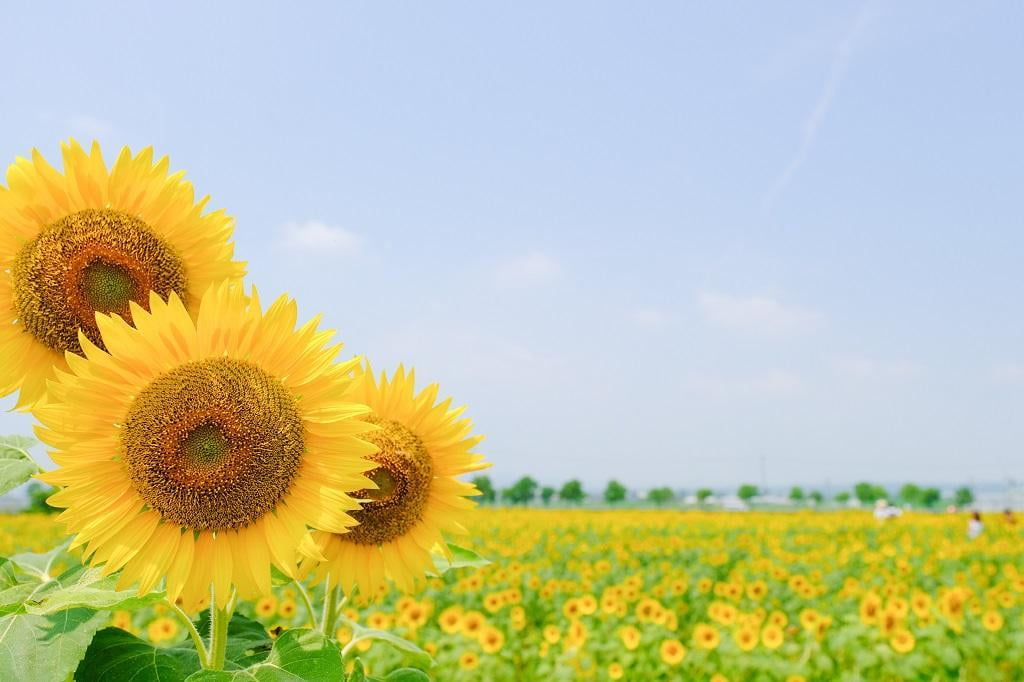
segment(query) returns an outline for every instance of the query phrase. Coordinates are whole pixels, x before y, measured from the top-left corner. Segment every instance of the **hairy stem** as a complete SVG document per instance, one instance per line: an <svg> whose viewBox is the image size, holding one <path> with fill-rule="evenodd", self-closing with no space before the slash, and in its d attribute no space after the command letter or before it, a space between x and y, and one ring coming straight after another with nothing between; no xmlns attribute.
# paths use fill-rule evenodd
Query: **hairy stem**
<svg viewBox="0 0 1024 682"><path fill-rule="evenodd" d="M209 661L209 655L202 637L196 628L191 619L185 611L169 600L165 600L171 609L179 618L185 626L197 651L201 667L205 669L208 665Z"/></svg>

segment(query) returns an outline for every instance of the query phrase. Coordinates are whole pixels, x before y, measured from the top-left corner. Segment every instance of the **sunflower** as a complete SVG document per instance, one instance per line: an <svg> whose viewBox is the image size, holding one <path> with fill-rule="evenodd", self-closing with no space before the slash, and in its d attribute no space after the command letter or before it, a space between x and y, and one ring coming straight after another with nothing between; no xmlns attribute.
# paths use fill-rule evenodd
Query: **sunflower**
<svg viewBox="0 0 1024 682"><path fill-rule="evenodd" d="M669 665L678 665L685 658L687 651L685 647L682 643L675 639L666 639L661 643L659 651L662 661Z"/></svg>
<svg viewBox="0 0 1024 682"><path fill-rule="evenodd" d="M244 599L271 594L270 565L295 576L296 550L316 555L307 527L340 533L356 523L350 514L359 504L346 492L365 488L373 445L357 437L369 426L358 418L367 408L343 399L355 362L333 363L341 345L327 346L331 332L317 330L316 319L295 330L297 304L283 295L264 314L254 289L250 299L240 288L223 282L203 295L194 323L176 292L166 301L152 292L148 310L131 303L134 327L116 315L97 317L106 351L81 334L84 358L69 353L69 371L51 384L51 398L34 410L42 425L37 430L59 468L40 478L63 489L49 498L50 504L66 509L60 516L88 562L102 566L106 575L123 568L119 586L137 583L140 593L147 592L165 575L167 596L190 610L200 607L214 584L218 607L224 607L234 584Z"/></svg>
<svg viewBox="0 0 1024 682"><path fill-rule="evenodd" d="M56 170L34 149L30 159L19 158L7 171L8 190L0 186L0 356L0 397L19 391L18 408L28 408L44 398L48 379L53 378L55 369L67 371L66 353L82 354L81 332L94 346L104 347L95 313L114 313L131 322L133 302L145 308L153 290L165 300L174 292L193 314L203 292L212 284L225 279L241 279L245 264L233 261L232 219L221 211L203 213L208 197L196 202L192 185L179 172L170 175L166 156L155 163L151 147L134 156L126 147L109 170L95 142L88 153L74 140L62 145L63 173Z"/></svg>
<svg viewBox="0 0 1024 682"><path fill-rule="evenodd" d="M464 513L476 505L470 498L479 493L473 485L459 480L457 476L490 466L471 450L483 437L470 435L471 421L461 416L465 408L452 409L450 399L439 402L436 383L416 394L413 374L400 367L390 379L384 373L377 381L368 366L356 368L355 380L344 399L369 406L371 412L360 419L377 427L363 436L380 448L371 458L376 466L367 474L374 484L354 494L363 500L362 508L352 513L359 525L344 534L321 532L313 536L326 560L315 567L318 580L327 577L351 595L357 589L364 599L374 599L386 590L388 578L404 591L411 591L435 565L431 553L436 546L447 553L443 532L468 534L459 521Z"/></svg>

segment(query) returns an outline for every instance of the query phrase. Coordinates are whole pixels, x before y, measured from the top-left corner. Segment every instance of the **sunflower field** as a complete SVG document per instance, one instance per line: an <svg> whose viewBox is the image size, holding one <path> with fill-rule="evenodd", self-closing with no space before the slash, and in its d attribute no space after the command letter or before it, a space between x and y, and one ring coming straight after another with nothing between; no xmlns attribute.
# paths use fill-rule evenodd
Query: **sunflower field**
<svg viewBox="0 0 1024 682"><path fill-rule="evenodd" d="M493 562L469 561L410 594L392 591L377 602L343 604L334 636L347 655L350 671L357 659L367 675L419 668L436 680L830 680L1018 680L1024 678L1024 661L1018 654L1024 644L1024 549L1021 530L997 517L986 519L987 532L975 540L965 539L963 516L917 513L881 523L865 512L736 513L649 511L481 510L476 513L470 527L473 549ZM281 582L273 591L240 608L232 623L241 641L230 654L242 660L309 622L310 615L298 585ZM152 645L169 672L176 658L195 656L183 627L163 603L157 602L103 612L100 644L115 643L120 630ZM59 527L44 515L7 516L0 532L0 551L6 554L44 549L62 536ZM389 633L394 638L361 636L367 631Z"/></svg>

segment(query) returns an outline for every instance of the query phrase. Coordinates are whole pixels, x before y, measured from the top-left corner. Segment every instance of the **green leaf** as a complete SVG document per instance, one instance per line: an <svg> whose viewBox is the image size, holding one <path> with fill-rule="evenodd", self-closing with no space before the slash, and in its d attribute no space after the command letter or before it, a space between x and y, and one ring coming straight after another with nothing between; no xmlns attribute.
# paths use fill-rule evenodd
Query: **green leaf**
<svg viewBox="0 0 1024 682"><path fill-rule="evenodd" d="M347 679L347 682L366 682L367 678L365 674L364 668L361 660L357 658L354 662L353 670Z"/></svg>
<svg viewBox="0 0 1024 682"><path fill-rule="evenodd" d="M45 616L25 614L9 614L0 618L0 680L16 680L20 682L51 682L55 680L65 680L76 668L84 655L94 635L109 619L109 614L88 609L79 608Z"/></svg>
<svg viewBox="0 0 1024 682"><path fill-rule="evenodd" d="M0 494L3 494L28 481L33 475L42 471L29 454L28 450L37 443L34 439L22 436L5 436L0 438Z"/></svg>
<svg viewBox="0 0 1024 682"><path fill-rule="evenodd" d="M48 581L52 579L51 573L54 565L59 557L68 558L67 551L70 542L70 538L45 553L27 553L17 554L9 557L10 562L18 569L39 581Z"/></svg>
<svg viewBox="0 0 1024 682"><path fill-rule="evenodd" d="M194 673L187 678L188 682L238 682L255 680L259 682L295 682L301 680L309 682L337 682L345 677L341 652L336 643L318 632L307 629L286 630L275 642L266 660L242 670L220 672L205 670Z"/></svg>
<svg viewBox="0 0 1024 682"><path fill-rule="evenodd" d="M451 570L461 568L479 568L490 564L491 562L473 551L448 542L447 546L451 555L451 560L442 554L434 554L433 557L436 571L436 575L440 576Z"/></svg>
<svg viewBox="0 0 1024 682"><path fill-rule="evenodd" d="M85 607L97 610L133 610L160 601L164 598L164 592L153 592L139 596L136 589L120 590L116 589L117 575L103 576L101 569L78 566L65 572L39 589L25 605L26 612L41 615L53 613L74 607Z"/></svg>
<svg viewBox="0 0 1024 682"><path fill-rule="evenodd" d="M123 630L111 627L103 629L96 634L75 674L75 682L116 682L130 680L134 682L181 682L186 677L179 662L164 650L159 649Z"/></svg>
<svg viewBox="0 0 1024 682"><path fill-rule="evenodd" d="M408 655L408 662L412 665L419 668L430 668L433 664L433 659L429 654L412 642L386 631L367 628L346 618L342 618L341 620L353 631L353 638L346 646L347 651L352 651L360 641L371 640L376 640L385 642L402 652Z"/></svg>
<svg viewBox="0 0 1024 682"><path fill-rule="evenodd" d="M262 624L237 613L232 618L228 626L225 669L231 671L244 669L266 659L273 645L273 641ZM168 650L183 666L187 672L198 670L200 666L197 652L190 638L186 638L182 643ZM209 635L209 610L202 612L199 619L195 624L198 632L207 639Z"/></svg>

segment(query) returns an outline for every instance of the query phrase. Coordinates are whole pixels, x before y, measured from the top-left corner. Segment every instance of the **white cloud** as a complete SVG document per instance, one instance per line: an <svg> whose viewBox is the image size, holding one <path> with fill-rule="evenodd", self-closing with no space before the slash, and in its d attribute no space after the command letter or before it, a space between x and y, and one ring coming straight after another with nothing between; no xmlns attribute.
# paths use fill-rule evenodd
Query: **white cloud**
<svg viewBox="0 0 1024 682"><path fill-rule="evenodd" d="M698 295L697 301L701 310L708 319L719 325L746 332L771 335L780 335L809 330L819 323L821 315L809 309L783 303L774 298L760 295L741 296L712 292L703 292Z"/></svg>
<svg viewBox="0 0 1024 682"><path fill-rule="evenodd" d="M534 251L522 257L511 260L499 265L494 272L494 281L500 288L528 288L547 284L557 278L561 271L560 265L551 257L539 251Z"/></svg>
<svg viewBox="0 0 1024 682"><path fill-rule="evenodd" d="M663 326L668 322L669 318L668 314L659 308L652 306L643 306L632 311L632 319L640 326L650 328L659 328Z"/></svg>
<svg viewBox="0 0 1024 682"><path fill-rule="evenodd" d="M920 368L910 363L902 362L885 362L858 355L847 355L833 358L831 364L834 371L841 375L861 380L881 380L906 378L918 372Z"/></svg>
<svg viewBox="0 0 1024 682"><path fill-rule="evenodd" d="M758 397L777 397L791 395L800 391L804 385L803 380L796 374L790 371L781 369L773 369L765 372L745 377L731 377L709 376L698 377L689 381L690 387L705 395L717 399L724 399Z"/></svg>
<svg viewBox="0 0 1024 682"><path fill-rule="evenodd" d="M291 223L286 226L283 244L289 250L315 253L350 254L358 252L362 244L362 239L354 233L342 227L330 226L320 221L312 220L299 223Z"/></svg>

